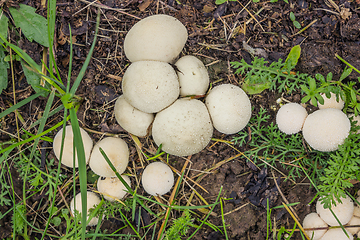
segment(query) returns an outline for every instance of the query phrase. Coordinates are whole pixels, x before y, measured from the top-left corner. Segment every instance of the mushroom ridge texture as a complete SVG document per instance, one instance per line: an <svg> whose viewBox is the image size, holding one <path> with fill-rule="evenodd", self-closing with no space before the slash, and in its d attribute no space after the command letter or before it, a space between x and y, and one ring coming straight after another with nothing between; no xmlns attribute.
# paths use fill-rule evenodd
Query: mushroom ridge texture
<svg viewBox="0 0 360 240"><path fill-rule="evenodd" d="M152 128L152 135L155 142L159 147L162 143L162 150L170 154L178 156L188 156L199 152L207 146L211 139L213 132L213 128L210 117L205 105L201 101L194 99L177 99L171 106L156 114Z"/></svg>
<svg viewBox="0 0 360 240"><path fill-rule="evenodd" d="M153 113L158 112L170 105L179 97L180 89L177 74L170 64L164 62L154 61L140 61L131 64L127 69L123 77L122 84L123 95L129 104L143 112L148 113Z"/></svg>
<svg viewBox="0 0 360 240"><path fill-rule="evenodd" d="M276 117L276 123L278 126L280 131L281 131L287 134L294 134L300 132L303 126L305 120L308 114L307 113L306 109L299 104L297 103L288 103L284 105L278 110Z"/></svg>
<svg viewBox="0 0 360 240"><path fill-rule="evenodd" d="M210 91L206 98L206 106L209 112L215 129L222 133L229 134L237 133L243 129L248 123L250 119L251 115L251 104L249 99L246 93L239 87L232 84L223 84L215 87Z"/></svg>
<svg viewBox="0 0 360 240"><path fill-rule="evenodd" d="M171 16L163 14L153 15L145 18L136 23L128 32L124 41L124 51L127 58L132 62L148 60L154 60L172 63L180 53L186 43L188 35L187 30L183 24L177 19Z"/></svg>
<svg viewBox="0 0 360 240"><path fill-rule="evenodd" d="M318 110L308 115L304 123L302 131L304 138L309 145L316 150L326 152L333 151L337 150L339 145L341 145L349 134L351 124L345 113L340 110L332 108L328 108L324 109Z"/></svg>
<svg viewBox="0 0 360 240"><path fill-rule="evenodd" d="M144 172L143 172L141 181L145 191L149 194L154 196L161 195L162 195L170 191L174 183L174 178L173 173L170 167L164 163L160 162L154 162L145 167Z"/></svg>
<svg viewBox="0 0 360 240"><path fill-rule="evenodd" d="M72 127L73 126L69 125L65 127L65 135L63 151L62 160L62 164L63 164L68 167L74 167L73 164L73 140L74 136L73 135ZM89 161L91 151L93 147L93 142L90 136L89 135L84 129L80 128L81 135L83 143L85 155L86 163L90 162ZM63 129L62 129L55 135L53 143L53 148L55 155L58 159L60 159L60 155L62 138ZM77 154L75 151L75 168L79 167L78 166L78 161Z"/></svg>

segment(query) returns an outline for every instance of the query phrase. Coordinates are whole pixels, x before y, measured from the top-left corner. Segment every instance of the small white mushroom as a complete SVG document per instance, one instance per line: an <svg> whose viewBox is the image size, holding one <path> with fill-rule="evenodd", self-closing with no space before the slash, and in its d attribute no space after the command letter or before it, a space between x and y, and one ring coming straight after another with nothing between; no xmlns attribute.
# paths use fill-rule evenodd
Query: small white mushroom
<svg viewBox="0 0 360 240"><path fill-rule="evenodd" d="M63 146L62 164L63 164L68 167L73 167L73 139L74 139L72 127L69 124L65 129L64 148ZM84 148L86 163L88 163L90 156L91 151L93 147L93 142L91 138L87 132L84 129L80 128L80 131ZM53 143L53 148L55 155L58 159L60 159L60 155L62 139L63 129L62 129L55 135ZM78 165L78 161L77 154L75 151L75 166L77 169Z"/></svg>
<svg viewBox="0 0 360 240"><path fill-rule="evenodd" d="M185 156L194 154L199 152L207 146L211 139L213 131L213 128L209 114L205 106L201 101L194 99L177 99L171 106L156 114L153 124L152 131L152 135L155 142L159 147L162 143L162 150L170 154L178 156Z"/></svg>
<svg viewBox="0 0 360 240"><path fill-rule="evenodd" d="M345 229L349 237L347 237L343 230L340 228L335 228L333 229L329 229L323 236L320 240L352 240L354 239L352 234L347 230Z"/></svg>
<svg viewBox="0 0 360 240"><path fill-rule="evenodd" d="M326 152L333 151L337 150L339 145L341 145L349 134L350 128L351 126L350 121L344 113L340 110L332 108L328 108L324 109L318 110L308 115L304 123L302 131L304 138L309 145L316 150Z"/></svg>
<svg viewBox="0 0 360 240"><path fill-rule="evenodd" d="M175 71L168 63L156 61L140 61L131 64L126 71L123 77L122 84L123 95L129 104L143 112L150 113L154 113L160 111L174 102L178 98L180 90L179 87L179 83L177 75Z"/></svg>
<svg viewBox="0 0 360 240"><path fill-rule="evenodd" d="M337 109L342 110L344 106L344 102L339 95L339 101L336 100L336 94L331 92L330 95L331 95L330 98L327 98L325 94L326 93L319 94L323 97L324 101L324 104L320 104L318 101L318 105L319 109L332 108L333 108Z"/></svg>
<svg viewBox="0 0 360 240"><path fill-rule="evenodd" d="M135 108L126 101L125 97L122 94L116 101L114 109L115 117L120 126L127 131L132 134L139 137L145 137L150 134L150 126L155 116L151 113L146 113L139 110Z"/></svg>
<svg viewBox="0 0 360 240"><path fill-rule="evenodd" d="M152 195L156 196L158 195L162 195L170 191L174 183L174 176L170 167L164 163L160 162L153 162L146 167L142 175L142 177L141 181L145 191L149 194Z"/></svg>
<svg viewBox="0 0 360 240"><path fill-rule="evenodd" d="M214 126L217 131L227 134L231 134L236 133L240 131L246 126L250 119L251 115L251 104L249 99L245 92L239 87L231 84L223 84L215 87L211 90L206 98L206 105L211 117Z"/></svg>
<svg viewBox="0 0 360 240"><path fill-rule="evenodd" d="M99 197L94 192L88 191L87 192L87 213L89 216L89 211L91 208L95 208L100 202L101 201ZM82 213L82 208L81 193L79 193L71 200L70 204L70 208L73 214L74 216L75 214L75 209L80 213ZM92 226L97 225L99 219L97 217L93 217L90 221L87 226Z"/></svg>
<svg viewBox="0 0 360 240"><path fill-rule="evenodd" d="M313 212L306 215L303 221L303 228L319 228L328 227L327 223L326 223L320 218L318 214ZM326 233L327 229L323 229L325 230L307 230L305 231L308 236L313 240L318 240Z"/></svg>
<svg viewBox="0 0 360 240"><path fill-rule="evenodd" d="M117 177L106 178L102 179L101 176L98 180L97 184L97 188L99 192L103 195L105 199L112 202L116 199L120 200L121 199L125 196L127 192L127 188L125 186ZM122 175L122 177L129 186L131 187L131 182L129 177L125 175Z"/></svg>
<svg viewBox="0 0 360 240"><path fill-rule="evenodd" d="M304 107L297 103L288 103L284 105L278 110L276 117L276 123L278 126L280 131L281 131L287 134L294 134L300 132L307 116L308 115L306 110Z"/></svg>
<svg viewBox="0 0 360 240"><path fill-rule="evenodd" d="M336 206L334 205L333 204L331 208L334 213L341 223L343 225L347 224L349 222L353 215L354 209L354 204L351 198L347 196L345 197L347 198L340 198L340 199L342 203L340 203L336 201ZM337 221L331 212L329 208L325 209L322 204L320 199L319 201L318 199L316 206L316 211L319 215L325 222L331 226L337 226L339 225Z"/></svg>
<svg viewBox="0 0 360 240"><path fill-rule="evenodd" d="M107 137L100 141L95 145L91 154L89 165L93 172L100 176L105 177L115 177L116 175L112 170L98 148L102 148L106 155L114 166L118 173L121 174L125 171L128 164L129 158L129 152L128 147L126 143L123 139L114 137Z"/></svg>
<svg viewBox="0 0 360 240"><path fill-rule="evenodd" d="M175 64L179 71L177 72L179 80L180 86L180 95L182 96L197 95L201 95L205 94L209 86L209 76L207 70L201 60L200 60L194 56L189 55L181 57Z"/></svg>
<svg viewBox="0 0 360 240"><path fill-rule="evenodd" d="M171 16L159 14L160 15L153 15L145 18L136 23L128 32L124 41L124 49L126 57L132 62L148 60L154 60L172 63L180 53L186 43L188 35L185 26L177 19Z"/></svg>

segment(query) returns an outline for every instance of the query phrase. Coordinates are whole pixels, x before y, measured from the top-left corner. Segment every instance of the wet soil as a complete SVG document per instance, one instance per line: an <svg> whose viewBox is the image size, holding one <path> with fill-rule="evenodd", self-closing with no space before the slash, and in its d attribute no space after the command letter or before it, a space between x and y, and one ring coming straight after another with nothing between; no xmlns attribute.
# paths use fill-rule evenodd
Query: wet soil
<svg viewBox="0 0 360 240"><path fill-rule="evenodd" d="M345 65L334 56L339 55L355 67L360 68L360 1L334 0L339 9L327 5L325 1L301 0L285 2L280 0L274 4L264 0L257 3L250 1L227 2L220 5L208 0L191 1L129 0L101 0L101 18L99 36L92 59L77 93L83 100L78 113L80 125L90 131L92 137L96 140L100 139L104 133L119 134L129 143L131 154L130 159L137 167L137 174L142 173L134 143L129 135L116 123L113 112L114 101L121 93L121 80L129 61L124 55L123 42L127 31L140 19L153 14L167 14L177 18L187 27L189 38L180 56L191 54L201 59L208 68L211 82L215 85L224 83L241 84L242 76L235 75L229 63L243 59L249 63L254 57L243 48L243 41L247 42L251 47L264 49L267 62L276 61L280 58L285 59L291 48L299 43L303 51L296 70L310 74L333 72L335 78L340 75ZM264 170L264 166L252 166L241 153L246 150L246 146L236 146L237 150L229 146L226 142L212 141L202 152L191 156L188 177L194 179L201 177L199 184L204 188L194 187L209 204L215 201L221 188L224 201L224 210L227 233L230 239L265 239L267 230L267 217L265 199L269 198L271 206L281 205L286 199L289 203L300 202L293 208L301 220L308 213L314 210L314 204L308 205L316 193L305 177L290 181L271 169ZM94 35L97 7L88 5L86 0L74 1L58 0L57 10L55 55L61 77L66 80L70 49L68 24L70 24L74 42L73 81L80 70L90 48ZM261 107L267 109L273 122L277 106L276 101L281 95L275 92L265 92L259 95L250 96L255 115ZM26 122L31 123L41 118L46 102L46 98L38 98L19 110ZM15 63L14 68L16 81L15 92L17 101L27 98L35 92L27 85L19 63ZM25 37L11 36L11 40L18 43L35 61L40 62L43 49L39 44L29 42ZM292 228L294 221L284 208L273 210L271 217L278 227ZM8 133L17 134L14 112L2 119L1 142L9 139ZM224 239L224 235L206 226L196 234L195 239ZM8 215L0 220L0 238L11 237L11 219ZM0 96L0 109L5 110L13 101L13 91L10 86ZM111 232L123 226L122 221L112 219L104 222L102 229L107 229ZM217 226L222 226L220 207L216 207L208 221ZM27 0L22 3L35 7L38 13L45 16L47 10L40 5L40 1ZM151 137L140 140L146 150L156 152L156 146ZM180 171L185 161L183 158L170 156L169 162ZM300 33L289 18L290 11L294 13L296 18L303 28L309 26L306 30ZM233 138L215 131L213 138L230 141ZM46 128L53 126L61 117L61 113L50 118ZM35 219L29 212L28 217L29 222L38 221L37 226L42 226L45 222L40 218ZM21 197L22 181L17 177L14 184ZM292 95L290 100L299 102L301 92ZM196 196L191 204L200 205L205 204ZM28 205L39 204L35 196L29 199ZM191 190L185 185L183 195L188 198ZM2 214L8 211L8 206L0 209ZM204 217L203 213L197 212L196 218ZM349 78L354 79L358 77L354 72ZM126 228L118 233L132 232ZM57 98L54 108L61 105ZM62 234L65 230L62 224L59 230ZM49 159L54 156L49 149ZM299 239L300 235L295 234L294 239ZM72 172L64 170L64 175ZM203 171L208 171L203 175L198 175ZM186 204L183 198L179 203ZM71 199L70 193L66 198ZM285 173L279 166L275 166ZM39 236L33 233L32 237Z"/></svg>

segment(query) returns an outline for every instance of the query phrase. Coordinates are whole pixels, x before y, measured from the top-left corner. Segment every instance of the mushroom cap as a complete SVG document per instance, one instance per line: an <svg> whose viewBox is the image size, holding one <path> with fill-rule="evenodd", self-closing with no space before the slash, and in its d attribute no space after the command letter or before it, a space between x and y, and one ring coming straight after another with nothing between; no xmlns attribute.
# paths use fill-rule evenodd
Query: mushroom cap
<svg viewBox="0 0 360 240"><path fill-rule="evenodd" d="M102 148L105 153L114 166L118 173L121 174L125 171L128 164L129 158L129 151L128 147L126 143L123 139L114 137L107 137L98 142L94 147L91 154L90 159L89 165L93 172L100 176L105 177L115 177L116 175L112 170L98 148Z"/></svg>
<svg viewBox="0 0 360 240"><path fill-rule="evenodd" d="M205 94L209 86L209 76L207 70L201 60L200 60L194 56L188 55L180 58L175 64L179 71L177 73L179 79L180 87L180 96L201 95Z"/></svg>
<svg viewBox="0 0 360 240"><path fill-rule="evenodd" d="M126 191L127 189L123 183L116 177L113 177L109 178L109 177L104 179L100 178L98 179L97 186L98 191L103 195L105 199L111 202L115 201L115 199L121 200L127 193ZM122 175L122 177L129 186L131 187L131 182L129 177L125 175Z"/></svg>
<svg viewBox="0 0 360 240"><path fill-rule="evenodd" d="M319 109L332 108L338 109L341 110L343 109L345 103L341 98L339 95L339 101L336 101L336 94L331 92L330 94L331 94L330 98L327 98L325 94L326 93L319 94L323 97L324 101L324 104L320 104L318 101L318 105Z"/></svg>
<svg viewBox="0 0 360 240"><path fill-rule="evenodd" d="M65 129L65 136L64 141L63 154L61 163L68 167L74 168L73 167L73 131L71 125L67 125ZM84 129L80 128L81 135L85 153L86 163L90 162L89 161L91 151L93 147L93 142L91 138L87 132ZM62 138L63 129L60 129L54 138L53 144L53 148L55 155L58 159L60 159L60 155ZM78 161L77 154L75 151L75 168L79 167L78 166Z"/></svg>
<svg viewBox="0 0 360 240"><path fill-rule="evenodd" d="M332 229L329 229L323 236L320 240L353 240L353 236L346 228L345 230L349 236L349 239L346 235L341 228L336 228Z"/></svg>
<svg viewBox="0 0 360 240"><path fill-rule="evenodd" d="M153 162L148 165L143 172L141 181L145 191L149 194L154 196L161 195L162 195L170 191L174 183L174 176L172 171L170 167L166 164L162 162Z"/></svg>
<svg viewBox="0 0 360 240"><path fill-rule="evenodd" d="M249 99L245 92L239 87L232 84L224 84L217 86L211 90L206 98L206 105L211 117L214 126L217 131L227 134L231 134L236 133L240 131L246 126L250 119L251 115L251 104Z"/></svg>
<svg viewBox="0 0 360 240"><path fill-rule="evenodd" d="M305 108L299 104L297 103L288 103L284 105L278 110L276 117L276 122L279 128L279 130L287 134L294 134L300 132L302 128L306 118L308 114Z"/></svg>
<svg viewBox="0 0 360 240"><path fill-rule="evenodd" d="M99 197L94 192L88 191L87 192L87 213L89 216L89 211L91 208L95 208L100 202L101 201ZM75 209L80 213L82 213L82 208L81 193L79 193L71 200L70 204L70 208L73 214L75 215ZM88 226L92 226L97 225L99 219L97 217L93 217L87 225ZM75 206L76 204L76 208L74 208Z"/></svg>
<svg viewBox="0 0 360 240"><path fill-rule="evenodd" d="M337 217L343 226L349 222L353 215L354 209L354 204L351 198L347 196L346 198L340 198L340 199L342 203L340 203L336 201L336 206L332 206L331 208L334 213ZM322 204L320 200L318 200L316 206L316 211L319 215L328 225L333 226L337 226L339 225L337 221L330 211L330 209L325 209Z"/></svg>
<svg viewBox="0 0 360 240"><path fill-rule="evenodd" d="M126 71L123 77L122 84L123 95L129 104L143 112L148 113L154 113L160 111L174 102L178 98L180 90L179 87L179 83L177 75L174 69L168 63L156 61L140 61L131 64Z"/></svg>
<svg viewBox="0 0 360 240"><path fill-rule="evenodd" d="M160 15L153 15L145 18L136 23L128 32L124 41L124 49L126 57L132 62L148 60L154 60L172 63L182 50L187 40L188 34L184 25L177 19L168 15L158 14Z"/></svg>
<svg viewBox="0 0 360 240"><path fill-rule="evenodd" d="M150 127L155 115L151 113L146 113L139 110L135 108L126 101L125 97L122 94L115 103L114 109L115 117L120 126L127 131L132 134L139 137L145 137L150 134Z"/></svg>
<svg viewBox="0 0 360 240"><path fill-rule="evenodd" d="M304 123L302 131L304 138L309 145L316 150L321 151L327 152L337 150L339 145L341 145L349 134L351 126L350 121L344 113L340 110L332 108L327 108L325 109L318 110L308 115Z"/></svg>
<svg viewBox="0 0 360 240"><path fill-rule="evenodd" d="M360 218L358 217L353 216L350 220L347 225L360 225ZM347 228L347 229L350 233L354 235L354 233L355 235L358 231L359 233L360 227L349 227L351 228Z"/></svg>
<svg viewBox="0 0 360 240"><path fill-rule="evenodd" d="M313 228L328 227L327 223L326 223L321 219L317 213L313 212L306 215L303 221L303 228ZM327 230L317 230L311 231L313 230L309 230L304 232L313 240L318 240L325 234Z"/></svg>
<svg viewBox="0 0 360 240"><path fill-rule="evenodd" d="M213 131L213 128L209 114L204 103L195 99L177 99L171 106L156 114L152 128L152 135L155 142L159 147L162 143L162 150L170 154L178 156L185 156L194 154L199 152L207 146L211 139Z"/></svg>

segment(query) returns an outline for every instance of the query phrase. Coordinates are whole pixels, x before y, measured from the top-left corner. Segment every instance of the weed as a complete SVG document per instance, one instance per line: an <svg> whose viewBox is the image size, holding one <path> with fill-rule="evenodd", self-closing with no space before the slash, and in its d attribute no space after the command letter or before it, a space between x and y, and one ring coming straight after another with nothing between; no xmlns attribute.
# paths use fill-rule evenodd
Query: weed
<svg viewBox="0 0 360 240"><path fill-rule="evenodd" d="M302 28L301 27L301 24L297 21L296 20L295 16L293 12L290 12L290 16L289 14L290 19L295 27L298 29Z"/></svg>

